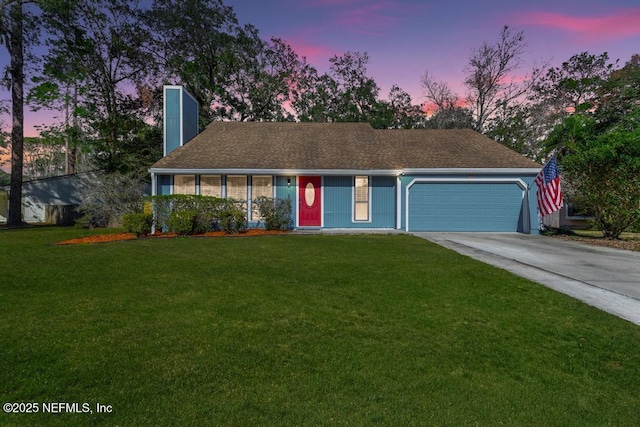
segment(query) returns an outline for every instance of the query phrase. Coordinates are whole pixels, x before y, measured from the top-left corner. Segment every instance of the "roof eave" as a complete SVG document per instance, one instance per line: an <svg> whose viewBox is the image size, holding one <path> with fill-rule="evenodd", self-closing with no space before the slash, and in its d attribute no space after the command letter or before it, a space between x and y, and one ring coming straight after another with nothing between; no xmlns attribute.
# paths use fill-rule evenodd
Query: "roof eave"
<svg viewBox="0 0 640 427"><path fill-rule="evenodd" d="M540 171L540 168L416 168L394 169L283 169L227 168L223 169L181 168L152 168L148 171L153 174L178 174L201 175L283 175L288 176L311 175L337 176L352 175L380 175L395 176L421 174L439 175L470 174L483 175L498 174L535 175Z"/></svg>
<svg viewBox="0 0 640 427"><path fill-rule="evenodd" d="M500 174L536 175L542 166L539 168L408 168L402 169L402 173L406 175L421 174L441 175L462 174L466 174L487 175L499 173Z"/></svg>
<svg viewBox="0 0 640 427"><path fill-rule="evenodd" d="M236 175L240 174L253 175L281 175L288 176L311 175L383 175L397 176L401 174L402 170L390 170L370 169L366 170L354 169L258 169L252 168L248 169L244 168L208 169L197 169L159 168L151 168L148 172L156 174L183 174L206 175Z"/></svg>

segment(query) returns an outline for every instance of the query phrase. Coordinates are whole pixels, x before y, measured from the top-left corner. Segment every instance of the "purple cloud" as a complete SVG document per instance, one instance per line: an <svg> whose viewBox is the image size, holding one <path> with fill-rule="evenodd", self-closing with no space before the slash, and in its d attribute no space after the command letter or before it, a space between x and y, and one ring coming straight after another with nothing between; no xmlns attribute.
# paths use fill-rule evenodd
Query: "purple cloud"
<svg viewBox="0 0 640 427"><path fill-rule="evenodd" d="M619 10L609 15L596 17L582 17L543 12L532 13L518 17L519 24L554 28L570 32L578 35L582 38L591 40L606 39L622 39L640 35L640 8L631 8Z"/></svg>
<svg viewBox="0 0 640 427"><path fill-rule="evenodd" d="M415 3L412 4L403 0L307 0L297 4L298 7L309 8L321 8L327 10L333 22L343 27L345 31L371 35L381 35L402 20L404 16L409 16L414 9Z"/></svg>

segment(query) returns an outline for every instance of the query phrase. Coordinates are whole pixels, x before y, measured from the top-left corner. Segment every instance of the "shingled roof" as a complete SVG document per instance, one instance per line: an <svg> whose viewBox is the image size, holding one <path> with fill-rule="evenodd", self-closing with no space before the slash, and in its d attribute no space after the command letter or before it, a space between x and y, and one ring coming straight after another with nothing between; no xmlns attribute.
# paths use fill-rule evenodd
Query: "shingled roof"
<svg viewBox="0 0 640 427"><path fill-rule="evenodd" d="M227 170L231 169L304 170L381 170L452 168L508 168L541 168L538 164L479 133L468 129L454 130L375 130L367 123L302 123L280 122L213 122L200 134L153 165L151 170Z"/></svg>

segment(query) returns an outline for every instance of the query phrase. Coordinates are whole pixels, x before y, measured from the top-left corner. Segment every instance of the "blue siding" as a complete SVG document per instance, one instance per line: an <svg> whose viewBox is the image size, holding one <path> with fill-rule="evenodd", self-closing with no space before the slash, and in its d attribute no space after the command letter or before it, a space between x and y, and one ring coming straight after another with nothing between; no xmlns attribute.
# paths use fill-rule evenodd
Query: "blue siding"
<svg viewBox="0 0 640 427"><path fill-rule="evenodd" d="M156 189L157 195L171 195L171 191L172 175L156 175L157 183L157 187Z"/></svg>
<svg viewBox="0 0 640 427"><path fill-rule="evenodd" d="M181 136L180 121L180 94L181 90L176 88L165 88L165 106L164 119L165 133L164 137L165 151L165 156L180 146Z"/></svg>
<svg viewBox="0 0 640 427"><path fill-rule="evenodd" d="M291 200L292 214L292 221L295 226L296 210L296 180L294 176L289 177L285 176L275 176L275 180L274 184L275 188L275 197L284 199L288 198ZM248 222L248 227L257 227L264 228L264 223L262 222L252 220ZM288 185L288 177L291 181L291 186ZM249 175L249 184L251 181Z"/></svg>
<svg viewBox="0 0 640 427"><path fill-rule="evenodd" d="M198 104L184 89L182 93L183 107L183 127L182 131L183 135L183 145L185 144L198 134Z"/></svg>
<svg viewBox="0 0 640 427"><path fill-rule="evenodd" d="M396 228L396 178L393 176L371 176L372 194L371 198L372 208L372 214L376 227L389 228Z"/></svg>
<svg viewBox="0 0 640 427"><path fill-rule="evenodd" d="M198 134L198 103L181 87L164 87L165 107L164 116L165 124L164 145L165 156L182 145L186 143Z"/></svg>
<svg viewBox="0 0 640 427"><path fill-rule="evenodd" d="M323 184L324 204L324 228L395 228L395 177L375 176L370 177L371 195L371 222L357 222L353 220L353 176L325 176Z"/></svg>
<svg viewBox="0 0 640 427"><path fill-rule="evenodd" d="M297 216L297 200L296 196L297 184L296 177L292 176L275 176L275 197L284 199L288 198L291 200L292 212L292 217L294 224ZM290 179L290 186L288 183Z"/></svg>

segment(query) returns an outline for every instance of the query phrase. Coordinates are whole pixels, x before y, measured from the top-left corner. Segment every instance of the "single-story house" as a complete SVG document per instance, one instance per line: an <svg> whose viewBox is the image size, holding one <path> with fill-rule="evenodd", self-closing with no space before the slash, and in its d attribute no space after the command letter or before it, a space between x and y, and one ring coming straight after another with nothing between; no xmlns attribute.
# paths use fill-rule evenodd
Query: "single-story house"
<svg viewBox="0 0 640 427"><path fill-rule="evenodd" d="M197 134L197 102L180 86L166 86L164 108L165 156L150 168L153 195L198 194L247 200L248 221L255 224L259 220L252 208L252 200L260 196L288 198L292 201L295 228L368 228L413 231L477 231L539 233L534 179L542 166L473 130L375 130L367 123L220 122L214 122Z"/></svg>

